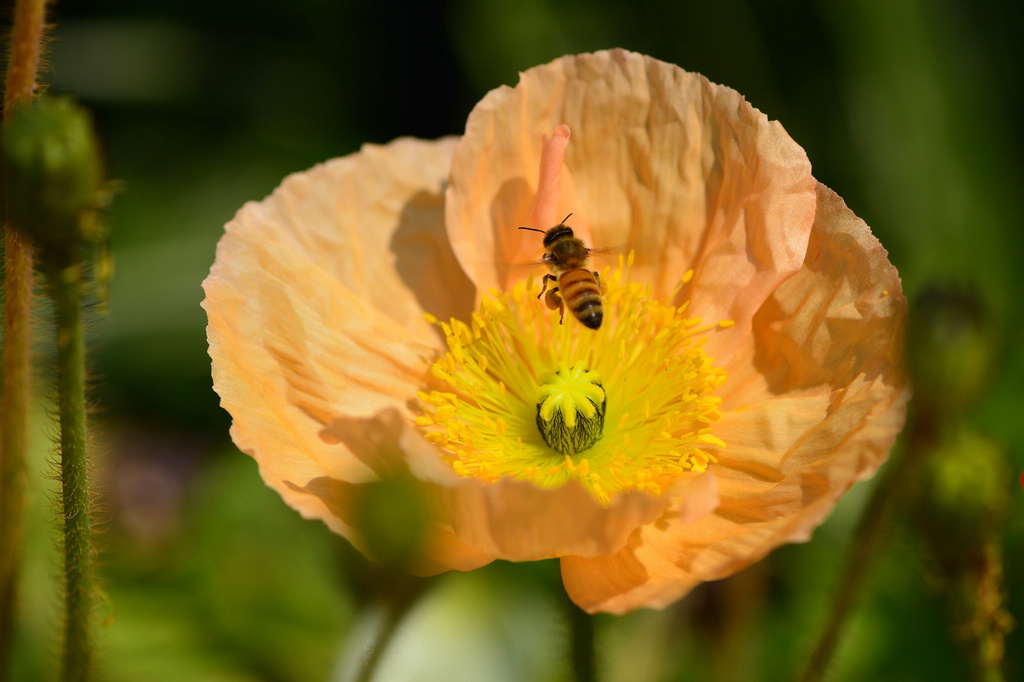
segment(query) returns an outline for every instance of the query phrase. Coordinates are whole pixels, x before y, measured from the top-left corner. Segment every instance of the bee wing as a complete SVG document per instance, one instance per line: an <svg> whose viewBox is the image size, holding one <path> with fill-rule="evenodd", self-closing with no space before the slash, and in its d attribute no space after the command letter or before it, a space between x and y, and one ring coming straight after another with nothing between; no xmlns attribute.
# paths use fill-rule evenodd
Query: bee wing
<svg viewBox="0 0 1024 682"><path fill-rule="evenodd" d="M499 264L499 269L512 275L515 279L524 278L529 275L534 274L538 277L548 272L549 263L545 257L524 261L504 262ZM590 267L595 268L599 265L613 265L617 256L621 256L628 250L623 246L615 246L591 249L587 249L588 257L597 257ZM543 268L539 273L538 268Z"/></svg>
<svg viewBox="0 0 1024 682"><path fill-rule="evenodd" d="M535 259L537 260L521 261L507 264L508 270L515 272L523 272L535 270L539 267L547 267L547 262L543 259Z"/></svg>
<svg viewBox="0 0 1024 682"><path fill-rule="evenodd" d="M602 247L604 248L587 249L588 257L596 256L601 261L605 261L614 256L625 253L624 247ZM542 258L533 260L508 263L507 266L510 270L519 270L532 269L539 266L548 267L548 260L542 256Z"/></svg>
<svg viewBox="0 0 1024 682"><path fill-rule="evenodd" d="M592 259L592 263L591 267L596 267L599 265L614 265L617 257L623 257L629 251L623 246L613 246L611 247L604 247L592 249L588 249L588 257Z"/></svg>
<svg viewBox="0 0 1024 682"><path fill-rule="evenodd" d="M513 267L527 267L544 266L548 265L548 261L546 257L542 258L528 261L520 262L513 264Z"/></svg>

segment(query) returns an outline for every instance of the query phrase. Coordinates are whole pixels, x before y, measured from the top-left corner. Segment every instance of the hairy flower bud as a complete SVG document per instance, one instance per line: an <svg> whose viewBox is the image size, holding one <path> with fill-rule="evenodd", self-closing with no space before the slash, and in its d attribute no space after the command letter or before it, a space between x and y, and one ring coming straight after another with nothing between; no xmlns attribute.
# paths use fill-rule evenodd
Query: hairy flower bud
<svg viewBox="0 0 1024 682"><path fill-rule="evenodd" d="M945 415L955 413L971 406L982 394L990 379L996 353L995 334L987 308L980 292L973 287L934 286L926 289L916 298L911 312L907 359L914 385L917 404L923 409Z"/></svg>
<svg viewBox="0 0 1024 682"><path fill-rule="evenodd" d="M14 108L5 123L3 134L4 185L9 214L13 224L46 250L66 250L82 238L82 221L89 209L97 208L103 177L101 156L89 113L69 98L41 97L32 104Z"/></svg>

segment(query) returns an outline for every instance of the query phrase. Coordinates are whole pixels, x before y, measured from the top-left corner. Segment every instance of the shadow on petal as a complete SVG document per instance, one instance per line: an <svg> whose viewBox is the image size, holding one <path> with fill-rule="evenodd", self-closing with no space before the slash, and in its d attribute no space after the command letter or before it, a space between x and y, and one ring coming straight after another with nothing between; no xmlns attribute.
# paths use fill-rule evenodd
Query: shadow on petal
<svg viewBox="0 0 1024 682"><path fill-rule="evenodd" d="M411 197L403 208L389 246L395 255L395 271L415 297L421 309L442 320L455 319L468 319L473 310L475 289L456 259L444 227L444 194L421 191Z"/></svg>
<svg viewBox="0 0 1024 682"><path fill-rule="evenodd" d="M543 250L539 243L533 243L533 249L528 244L535 241L530 239L530 233L518 230L519 224L514 224L526 220L534 191L524 177L510 178L501 184L492 200L490 210L491 222L495 229L492 260L494 264L497 282L507 288L508 284L515 279L517 265L540 258Z"/></svg>
<svg viewBox="0 0 1024 682"><path fill-rule="evenodd" d="M393 409L386 409L369 419L344 417L332 419L325 428L320 431L320 438L327 444L343 444L358 459L380 478L408 475L408 470L398 440L405 420Z"/></svg>
<svg viewBox="0 0 1024 682"><path fill-rule="evenodd" d="M396 409L388 408L369 418L339 417L332 420L320 433L321 440L329 444L341 443L360 461L381 478L411 475L424 481L450 486L462 481L452 470L450 466L441 461L434 446L427 442L420 432L412 427L406 418Z"/></svg>
<svg viewBox="0 0 1024 682"><path fill-rule="evenodd" d="M756 350L753 364L767 379L767 390L777 395L824 386L839 387L849 386L859 378L895 386L905 386L901 359L905 334L906 305L897 273L888 262L886 252L864 223L851 212L840 198L823 185L819 185L817 213L802 271L775 291L755 317L754 329Z"/></svg>

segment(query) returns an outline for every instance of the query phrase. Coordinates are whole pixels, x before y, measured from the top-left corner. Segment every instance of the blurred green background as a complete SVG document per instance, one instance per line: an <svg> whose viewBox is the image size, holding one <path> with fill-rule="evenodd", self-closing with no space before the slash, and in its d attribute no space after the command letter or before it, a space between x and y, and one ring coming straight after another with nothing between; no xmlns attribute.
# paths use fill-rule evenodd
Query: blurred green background
<svg viewBox="0 0 1024 682"><path fill-rule="evenodd" d="M1024 526L1018 473L1024 468L1024 346L1021 342L1024 236L1019 198L1024 174L1020 114L1024 97L1024 5L1010 0L793 0L418 2L175 0L67 0L54 6L46 81L52 92L72 92L94 111L106 147L111 174L126 186L111 212L116 267L108 316L96 316L92 328L99 486L103 502L100 680L343 680L373 624L367 564L319 523L304 522L261 483L254 463L230 445L227 419L212 391L200 284L209 270L223 225L245 201L264 198L290 172L403 135L430 138L460 133L473 104L492 88L517 82L517 72L566 54L619 46L655 56L735 88L806 147L817 178L837 191L886 245L911 300L934 282L976 286L987 306L999 370L968 421L1011 455L1013 507L1003 533L1010 609L1024 621ZM733 579L705 586L669 610L598 619L600 661L607 680L775 680L793 677L823 618L828 593L870 483L855 487L809 545L785 547ZM557 566L498 564L472 574L444 576L408 621L380 680L565 680L566 637L556 596ZM913 527L896 523L835 662L834 680L962 680L968 671L950 641L944 605ZM49 679L57 640L55 579L58 574L45 409L36 417L29 542L15 680ZM1024 679L1024 637L1018 629L1007 641L1009 679Z"/></svg>

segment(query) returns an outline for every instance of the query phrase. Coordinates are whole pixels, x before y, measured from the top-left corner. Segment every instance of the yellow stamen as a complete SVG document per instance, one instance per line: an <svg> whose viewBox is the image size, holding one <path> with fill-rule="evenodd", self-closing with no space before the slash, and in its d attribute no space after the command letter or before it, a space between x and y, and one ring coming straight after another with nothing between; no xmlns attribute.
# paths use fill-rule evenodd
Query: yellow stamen
<svg viewBox="0 0 1024 682"><path fill-rule="evenodd" d="M709 448L725 448L725 443L711 432L711 425L720 417L715 389L727 378L702 349L708 335L733 324L728 320L712 324L684 317L686 308L652 298L651 287L628 281L632 255L601 275L608 288L603 300L604 324L594 332L567 316L561 325L558 314L536 299L540 288L531 278L506 292L486 294L469 325L456 319L439 323L449 349L432 367L432 375L445 389L418 393L423 409L415 421L457 474L490 482L503 478L529 480L547 488L578 480L604 505L621 491L635 490L658 496L683 472L704 470L716 461Z"/></svg>

